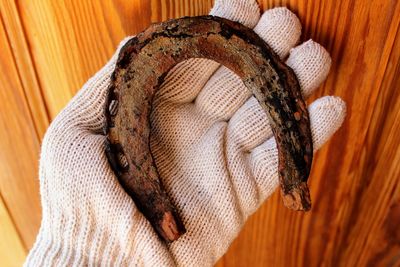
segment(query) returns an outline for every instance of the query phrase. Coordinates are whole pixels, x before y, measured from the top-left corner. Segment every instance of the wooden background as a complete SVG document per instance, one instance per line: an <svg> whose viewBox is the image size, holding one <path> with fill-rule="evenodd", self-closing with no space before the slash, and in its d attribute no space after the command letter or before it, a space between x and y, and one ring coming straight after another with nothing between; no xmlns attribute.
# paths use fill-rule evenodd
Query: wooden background
<svg viewBox="0 0 400 267"><path fill-rule="evenodd" d="M293 212L283 207L278 192L249 220L241 234L217 265L221 266L400 266L400 60L400 0L324 0L320 1L294 0L259 0L262 10L277 6L287 6L298 15L303 25L303 41L311 38L325 46L332 56L333 64L329 78L314 96L335 95L342 97L348 105L348 114L344 125L316 155L310 185L314 204L312 212L304 214ZM153 22L186 15L207 14L212 4L212 0L139 0L129 1L117 0L93 1L85 0L54 1L48 0L0 0L1 21L0 28L0 85L0 266L12 266L21 264L35 239L41 219L37 168L41 139L50 122L90 76L107 61L123 37L137 33Z"/></svg>

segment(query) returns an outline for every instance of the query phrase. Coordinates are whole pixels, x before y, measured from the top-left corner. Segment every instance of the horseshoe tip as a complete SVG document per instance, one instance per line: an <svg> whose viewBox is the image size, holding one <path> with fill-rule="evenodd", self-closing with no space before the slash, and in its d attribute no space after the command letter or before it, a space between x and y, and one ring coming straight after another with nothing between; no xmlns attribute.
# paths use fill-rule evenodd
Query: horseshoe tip
<svg viewBox="0 0 400 267"><path fill-rule="evenodd" d="M311 202L309 190L306 182L302 182L295 187L290 190L291 191L286 193L282 191L281 190L283 202L286 207L293 210L300 211L309 211L311 208Z"/></svg>

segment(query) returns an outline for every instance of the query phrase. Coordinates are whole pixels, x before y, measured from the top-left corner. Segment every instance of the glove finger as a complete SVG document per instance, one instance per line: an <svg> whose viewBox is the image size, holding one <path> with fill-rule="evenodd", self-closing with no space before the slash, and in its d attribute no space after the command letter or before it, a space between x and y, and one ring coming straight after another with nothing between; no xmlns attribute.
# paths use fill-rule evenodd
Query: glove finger
<svg viewBox="0 0 400 267"><path fill-rule="evenodd" d="M119 51L122 47L131 37L127 37L121 41L116 51L112 57L101 70L100 70L84 84L82 88L72 99L56 118L54 122L62 123L64 127L80 127L83 129L90 130L96 132L101 131L104 121L104 105L107 94L111 74L114 70Z"/></svg>
<svg viewBox="0 0 400 267"><path fill-rule="evenodd" d="M312 41L309 41L291 50L288 62L295 71L298 79L301 85L302 93L305 98L309 96L323 81L326 77L330 67L331 60L327 51L320 45ZM229 128L230 132L234 132L235 140L245 151L249 151L266 140L268 138L272 136L272 131L268 122L268 118L266 114L254 97L251 97L232 117L229 123Z"/></svg>
<svg viewBox="0 0 400 267"><path fill-rule="evenodd" d="M285 63L291 67L294 71L300 84L302 91L303 97L306 98L325 80L329 72L331 64L331 58L328 52L319 44L311 40L310 40L290 50L290 55Z"/></svg>
<svg viewBox="0 0 400 267"><path fill-rule="evenodd" d="M272 131L268 119L266 112L262 108L258 102L253 96L246 101L232 117L229 122L228 127L227 134L229 142L235 143L238 148L242 151L249 151L266 140L268 137L272 136Z"/></svg>
<svg viewBox="0 0 400 267"><path fill-rule="evenodd" d="M258 5L256 1L252 0L216 0L214 5L209 14L215 16L217 16L240 22L241 23L250 28L252 28L256 25L259 20L260 16L260 10Z"/></svg>
<svg viewBox="0 0 400 267"><path fill-rule="evenodd" d="M311 129L314 147L314 152L318 150L339 128L342 124L346 115L346 103L338 97L330 96L325 96L314 101L309 107ZM249 156L250 167L253 171L253 176L258 186L262 201L263 200L268 197L275 189L278 184L278 153L275 140L273 137L252 150Z"/></svg>
<svg viewBox="0 0 400 267"><path fill-rule="evenodd" d="M288 9L284 7L278 7L266 11L262 16L260 20L254 29L254 30L260 37L264 39L269 46L278 54L281 59L284 59L289 53L290 49L294 47L299 40L301 35L301 24L297 16Z"/></svg>
<svg viewBox="0 0 400 267"><path fill-rule="evenodd" d="M273 136L272 128L269 124L267 114L261 107L256 99L252 97L245 103L231 119L228 126L228 136L232 142L236 143L239 149L246 152L251 150ZM331 102L336 102L330 98L337 99L334 97L322 97L310 105L308 109L309 109L310 120L320 113L322 112L315 113L316 107L321 107L325 110L330 111L328 107L332 106Z"/></svg>
<svg viewBox="0 0 400 267"><path fill-rule="evenodd" d="M214 61L205 59L194 58L185 61L177 65L166 75L165 79L156 96L154 104L156 107L160 102L183 103L192 102L209 79L214 72L219 68L220 64ZM210 12L210 15L218 16L239 22L249 27L253 27L259 19L260 15L258 4L253 0L217 0Z"/></svg>
<svg viewBox="0 0 400 267"><path fill-rule="evenodd" d="M226 67L220 67L205 85L199 94L196 100L196 104L200 112L217 120L228 120L250 96L251 94L241 81L239 77ZM266 42L282 57L286 56L291 48L298 42L301 32L301 26L300 22L296 16L286 8L275 8L265 12L254 29L257 34Z"/></svg>

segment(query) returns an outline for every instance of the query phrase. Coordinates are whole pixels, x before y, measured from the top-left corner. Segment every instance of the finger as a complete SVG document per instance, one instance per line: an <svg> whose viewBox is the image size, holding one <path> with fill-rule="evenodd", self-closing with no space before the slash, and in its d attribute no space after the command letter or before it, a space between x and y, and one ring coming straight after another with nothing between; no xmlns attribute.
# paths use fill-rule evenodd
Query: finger
<svg viewBox="0 0 400 267"><path fill-rule="evenodd" d="M246 101L232 117L229 122L228 127L227 134L228 138L228 142L235 143L237 148L243 151L249 151L264 141L269 137L272 136L272 131L268 119L266 112L262 108L258 102L253 96Z"/></svg>
<svg viewBox="0 0 400 267"><path fill-rule="evenodd" d="M309 41L291 50L288 62L295 71L301 86L303 96L306 98L323 82L326 77L330 67L331 61L329 54L322 46L312 41ZM239 139L236 140L245 151L250 150L263 142L268 138L272 136L272 131L268 122L268 119L266 114L254 97L252 97L250 102L249 101L234 114L231 119L229 125L229 131L238 132L231 135Z"/></svg>
<svg viewBox="0 0 400 267"><path fill-rule="evenodd" d="M220 67L205 85L199 94L196 100L196 104L199 110L204 114L210 116L216 120L228 120L250 96L251 94L237 75L225 67ZM300 37L301 27L299 20L292 12L285 8L275 8L265 12L256 26L255 30L261 37L266 42L277 52L282 56L286 56L290 49L296 44Z"/></svg>
<svg viewBox="0 0 400 267"><path fill-rule="evenodd" d="M228 126L228 136L232 142L235 142L242 151L249 151L264 142L273 135L271 127L268 121L268 118L266 113L254 98L250 98L238 111L231 119ZM328 106L332 105L332 103L336 103L335 97L322 97L312 103L309 107L309 112L310 120L316 120L320 113L324 114L323 119L326 114L321 111L316 112L316 107L325 110L329 110Z"/></svg>
<svg viewBox="0 0 400 267"><path fill-rule="evenodd" d="M269 46L278 54L281 59L283 59L288 55L291 48L294 47L299 40L301 35L301 24L297 16L285 7L279 7L268 10L264 13L261 18L254 30L260 37L264 39Z"/></svg>
<svg viewBox="0 0 400 267"><path fill-rule="evenodd" d="M215 16L222 17L231 20L239 22L244 25L248 27L252 28L256 25L259 20L260 16L260 10L258 5L256 1L252 0L216 0L214 5L209 14Z"/></svg>
<svg viewBox="0 0 400 267"><path fill-rule="evenodd" d="M156 107L160 102L187 103L193 101L214 72L219 68L220 64L214 61L205 59L189 59L175 66L167 75L159 91L156 96L155 101ZM217 0L210 12L210 15L218 16L239 22L249 27L254 27L258 20L260 15L258 4L253 0Z"/></svg>
<svg viewBox="0 0 400 267"><path fill-rule="evenodd" d="M220 64L212 60L201 58L191 58L178 64L169 71L155 96L153 104L156 108L161 103L189 103L193 101L212 75L218 68Z"/></svg>
<svg viewBox="0 0 400 267"><path fill-rule="evenodd" d="M325 80L329 72L331 64L331 58L328 52L319 44L311 40L306 42L292 49L291 49L289 58L287 59L286 64L292 68L296 75L301 87L302 91L303 97L306 98Z"/></svg>
<svg viewBox="0 0 400 267"><path fill-rule="evenodd" d="M314 147L314 152L318 150L339 128L342 124L346 115L346 103L338 97L329 96L325 96L312 103L309 107L311 129ZM249 158L250 166L253 171L253 176L259 187L262 198L263 200L270 195L275 189L278 184L278 154L275 139L271 138L251 151Z"/></svg>

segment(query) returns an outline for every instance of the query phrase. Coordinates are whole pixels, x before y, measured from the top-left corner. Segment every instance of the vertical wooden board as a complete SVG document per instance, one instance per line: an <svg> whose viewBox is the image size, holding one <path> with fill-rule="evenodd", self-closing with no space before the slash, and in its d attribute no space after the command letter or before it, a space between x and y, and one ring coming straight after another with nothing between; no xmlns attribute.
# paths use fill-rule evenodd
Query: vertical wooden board
<svg viewBox="0 0 400 267"><path fill-rule="evenodd" d="M140 31L150 23L150 6L144 1L54 1L46 0L44 1L19 1L18 5L23 23L30 45L32 55L44 96L51 118L55 116L90 77L105 64L114 52L120 41L125 37Z"/></svg>
<svg viewBox="0 0 400 267"><path fill-rule="evenodd" d="M18 10L14 1L0 0L1 11L0 11L10 46L13 52L15 62L18 73L18 77L14 77L20 80L23 87L35 127L40 140L44 135L45 131L49 124L49 120L46 108L38 80L37 81L36 71L33 65L29 48L20 19Z"/></svg>
<svg viewBox="0 0 400 267"><path fill-rule="evenodd" d="M151 22L158 22L173 18L178 18L184 16L193 16L204 15L208 14L213 4L214 0L151 0Z"/></svg>
<svg viewBox="0 0 400 267"><path fill-rule="evenodd" d="M0 251L0 266L21 266L26 256L26 251L21 241L17 231L2 200L1 195L0 197Z"/></svg>
<svg viewBox="0 0 400 267"><path fill-rule="evenodd" d="M26 247L30 247L34 241L40 224L40 211L38 177L38 166L39 142L38 137L22 85L18 75L14 58L4 27L4 20L0 26L0 72L0 82L1 86L0 91L0 129L0 191L7 209L9 211L16 228L21 235L23 243Z"/></svg>
<svg viewBox="0 0 400 267"><path fill-rule="evenodd" d="M111 55L118 43L112 37L125 35L118 20L113 21L112 27L107 28L103 21L109 18L118 19L117 11L110 5L106 13L91 1L73 1L69 2L59 1L17 1L20 14L30 45L32 55L45 100L51 119L60 111L91 74L95 72Z"/></svg>
<svg viewBox="0 0 400 267"><path fill-rule="evenodd" d="M364 266L361 262L373 264L369 260L377 252L364 248L365 242L376 240L385 240L384 230L376 230L373 238L369 234L374 220L380 221L384 218L398 218L387 209L396 198L390 201L384 196L395 189L393 185L399 182L400 177L392 160L386 157L387 167L374 169L374 162L367 162L368 157L376 158L382 156L373 150L368 150L368 131L380 131L380 127L369 129L374 109L379 107L378 103L385 101L386 97L378 98L378 93L383 90L393 91L382 84L385 76L391 51L398 49L393 47L400 16L398 1L371 1L367 4L363 1L261 1L263 9L285 5L298 14L303 26L303 40L312 39L323 44L331 54L333 61L332 69L327 81L316 93L313 98L328 94L341 96L346 102L348 107L348 114L344 125L329 143L323 147L316 155L310 180L313 208L309 214L298 214L287 210L282 206L279 194L275 193L249 221L222 261L226 266ZM392 246L388 251L378 254L382 261L400 264L400 259L395 257L399 252L398 248ZM400 142L397 137L392 139L392 152ZM389 135L385 139L372 141L382 146ZM394 175L385 175L384 170L390 170ZM371 210L384 210L380 213L370 213ZM391 128L391 136L399 132ZM399 242L398 236L390 242ZM375 186L364 191L371 183ZM398 211L395 205L391 210ZM391 126L393 121L385 122ZM352 237L346 236L353 231Z"/></svg>
<svg viewBox="0 0 400 267"><path fill-rule="evenodd" d="M368 130L366 139L364 143L364 156L360 161L360 173L364 181L357 193L358 199L352 207L350 222L345 230L344 239L341 243L346 245L337 256L337 262L350 265L373 266L392 266L396 263L400 265L400 149L394 149L399 147L400 139L400 93L399 89L400 81L400 28L398 28L397 35L388 63Z"/></svg>

